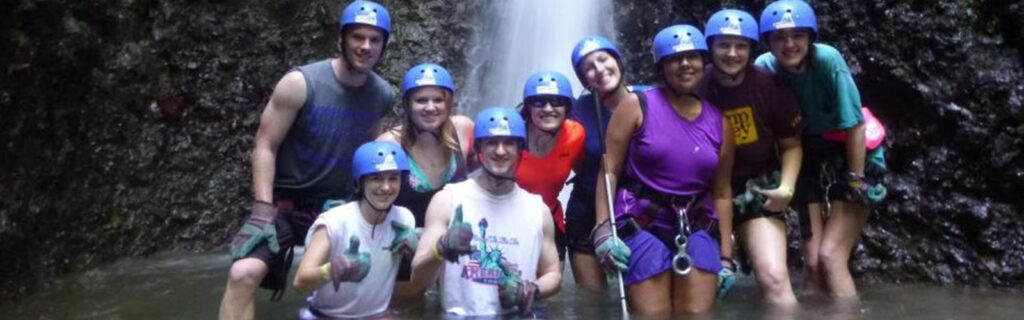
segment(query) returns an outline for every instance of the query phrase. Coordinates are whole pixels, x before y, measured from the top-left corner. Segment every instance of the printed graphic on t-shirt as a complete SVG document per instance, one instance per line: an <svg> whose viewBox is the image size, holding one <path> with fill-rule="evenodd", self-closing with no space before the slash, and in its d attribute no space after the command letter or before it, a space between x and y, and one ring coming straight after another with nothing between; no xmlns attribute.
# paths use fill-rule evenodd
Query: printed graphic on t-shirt
<svg viewBox="0 0 1024 320"><path fill-rule="evenodd" d="M487 220L482 218L478 224L480 236L475 237L479 247L469 255L469 261L462 267L461 277L478 283L496 285L501 277L506 276L502 269L501 264L504 264L509 272L515 273L516 276L521 276L521 272L518 265L504 257L502 251L499 247L504 246L519 246L519 240L513 237L503 237L487 236Z"/></svg>
<svg viewBox="0 0 1024 320"><path fill-rule="evenodd" d="M729 120L733 128L736 146L739 146L756 142L758 138L757 130L753 115L752 106L744 106L738 108L726 111L725 114Z"/></svg>

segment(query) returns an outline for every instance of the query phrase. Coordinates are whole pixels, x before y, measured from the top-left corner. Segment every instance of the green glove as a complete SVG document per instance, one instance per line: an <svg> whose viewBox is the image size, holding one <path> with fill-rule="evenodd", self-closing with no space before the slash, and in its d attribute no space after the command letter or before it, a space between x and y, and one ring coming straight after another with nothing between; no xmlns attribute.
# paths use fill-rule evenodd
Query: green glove
<svg viewBox="0 0 1024 320"><path fill-rule="evenodd" d="M528 280L524 280L515 272L507 266L505 260L500 260L499 265L502 271L502 275L498 280L499 297L502 307L506 308L517 307L522 315L527 315L532 313L532 305L535 298L539 297L539 289L535 282Z"/></svg>
<svg viewBox="0 0 1024 320"><path fill-rule="evenodd" d="M733 287L735 283L735 265L730 260L728 265L723 264L723 266L719 273L718 282L718 289L716 295L719 300L723 299Z"/></svg>
<svg viewBox="0 0 1024 320"><path fill-rule="evenodd" d="M348 247L342 255L334 257L330 263L331 279L333 283L335 291L337 291L341 282L361 282L367 275L371 266L371 255L367 252L359 252L360 239L354 235L350 239L350 243Z"/></svg>
<svg viewBox="0 0 1024 320"><path fill-rule="evenodd" d="M397 221L392 221L391 226L395 234L395 237L391 244L390 249L392 253L411 257L415 252L418 245L418 236L413 228Z"/></svg>
<svg viewBox="0 0 1024 320"><path fill-rule="evenodd" d="M471 224L463 222L463 216L462 207L461 205L456 208L456 212L453 216L452 221L445 234L440 237L436 245L437 254L450 262L456 262L459 256L470 254L473 250L471 243L473 236Z"/></svg>
<svg viewBox="0 0 1024 320"><path fill-rule="evenodd" d="M277 207L270 203L259 201L253 201L250 215L247 218L241 229L236 234L231 243L230 250L233 258L240 259L247 255L262 242L266 241L269 249L272 253L276 253L280 250L274 222L278 213Z"/></svg>
<svg viewBox="0 0 1024 320"><path fill-rule="evenodd" d="M626 272L628 268L629 258L632 252L627 245L618 238L612 236L611 223L607 220L594 228L592 232L591 239L600 263L606 270L614 272Z"/></svg>
<svg viewBox="0 0 1024 320"><path fill-rule="evenodd" d="M864 176L851 172L847 172L846 175L847 181L847 185L850 189L854 198L854 200L867 206L870 208L879 203L884 199L887 194L887 189L880 183L873 183Z"/></svg>

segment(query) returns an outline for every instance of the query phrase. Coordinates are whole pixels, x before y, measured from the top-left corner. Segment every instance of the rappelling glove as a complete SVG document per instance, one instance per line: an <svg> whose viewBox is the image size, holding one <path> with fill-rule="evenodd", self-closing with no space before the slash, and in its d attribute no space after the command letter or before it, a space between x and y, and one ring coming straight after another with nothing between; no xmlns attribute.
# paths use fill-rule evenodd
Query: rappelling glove
<svg viewBox="0 0 1024 320"><path fill-rule="evenodd" d="M339 199L327 199L323 204L321 210L321 212L326 212L333 208L340 206L346 203L347 201Z"/></svg>
<svg viewBox="0 0 1024 320"><path fill-rule="evenodd" d="M731 259L723 258L722 261L722 268L719 273L718 278L718 289L716 295L718 299L723 299L731 290L735 283L735 276L736 268L735 264Z"/></svg>
<svg viewBox="0 0 1024 320"><path fill-rule="evenodd" d="M846 173L847 184L851 191L851 193L854 198L853 200L870 208L879 203L884 199L887 193L887 189L879 183L873 183L864 176L851 172Z"/></svg>
<svg viewBox="0 0 1024 320"><path fill-rule="evenodd" d="M459 205L445 234L440 237L434 249L435 257L439 257L450 262L456 263L459 256L470 254L472 250L471 242L473 237L472 229L470 224L463 222L463 217L462 206Z"/></svg>
<svg viewBox="0 0 1024 320"><path fill-rule="evenodd" d="M392 221L391 226L395 234L395 237L391 244L390 249L393 254L395 254L412 257L418 245L418 236L413 227L404 224L397 221Z"/></svg>
<svg viewBox="0 0 1024 320"><path fill-rule="evenodd" d="M371 266L371 257L369 252L359 252L360 239L354 235L350 238L349 247L340 255L333 257L329 265L330 269L330 275L335 291L337 291L341 282L361 282L367 275Z"/></svg>
<svg viewBox="0 0 1024 320"><path fill-rule="evenodd" d="M232 256L237 259L245 257L247 255L262 242L266 241L269 249L272 253L276 253L280 250L274 221L278 214L278 208L272 203L254 200L251 205L251 210L249 215L241 228L231 242L230 249Z"/></svg>
<svg viewBox="0 0 1024 320"><path fill-rule="evenodd" d="M631 252L628 246L618 238L612 236L612 227L608 219L594 228L591 234L591 240L595 248L595 253L597 254L599 261L606 270L614 272L626 272L628 268L629 259Z"/></svg>
<svg viewBox="0 0 1024 320"><path fill-rule="evenodd" d="M793 198L794 190L792 187L781 183L781 175L780 171L774 171L770 177L766 176L761 176L759 187L759 192L765 200L762 206L763 209L772 212L784 212Z"/></svg>
<svg viewBox="0 0 1024 320"><path fill-rule="evenodd" d="M539 289L535 282L522 279L519 274L507 266L505 260L500 260L499 265L502 271L502 275L498 280L498 291L501 304L503 308L518 307L520 314L531 314L533 302L535 298L539 297Z"/></svg>

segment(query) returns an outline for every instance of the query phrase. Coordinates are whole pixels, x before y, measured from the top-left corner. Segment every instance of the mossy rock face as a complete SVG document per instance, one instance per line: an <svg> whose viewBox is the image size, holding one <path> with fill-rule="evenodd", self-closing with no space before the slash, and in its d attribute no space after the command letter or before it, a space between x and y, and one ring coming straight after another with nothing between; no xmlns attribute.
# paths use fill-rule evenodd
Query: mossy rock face
<svg viewBox="0 0 1024 320"><path fill-rule="evenodd" d="M292 67L337 55L337 19L344 1L76 1L25 0L0 5L0 73L0 169L0 289L0 297L20 297L52 276L82 269L120 257L145 255L161 250L203 251L220 249L242 221L251 189L249 155L260 112L277 80ZM887 281L900 280L1019 287L1024 281L1024 200L1018 191L1024 189L1024 89L1021 63L1024 58L1024 5L1010 1L942 1L812 1L819 14L823 40L844 52L865 98L889 129L890 197L872 217L851 266L858 277ZM483 26L477 13L495 10L484 1L384 1L395 22L394 33L378 72L397 86L406 68L427 60L442 63L459 79L465 79L473 35ZM649 40L660 28L680 21L701 26L710 13L724 6L746 8L758 15L763 1L654 1L615 1L617 37L631 83L653 83Z"/></svg>

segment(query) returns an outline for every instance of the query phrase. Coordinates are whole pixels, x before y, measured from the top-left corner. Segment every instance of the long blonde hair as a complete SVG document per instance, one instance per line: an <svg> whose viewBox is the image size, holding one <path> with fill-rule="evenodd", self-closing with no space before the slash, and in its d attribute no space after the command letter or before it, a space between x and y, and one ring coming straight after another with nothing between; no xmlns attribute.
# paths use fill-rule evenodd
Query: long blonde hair
<svg viewBox="0 0 1024 320"><path fill-rule="evenodd" d="M453 154L458 152L459 144L455 127L451 120L452 113L455 108L453 94L447 90L442 90L445 97L445 101L446 109L448 114L443 121L439 129L440 133L438 138L442 143L445 149L445 161L450 158ZM418 135L424 133L416 129L416 126L412 119L411 104L409 98L415 90L404 98L404 120L402 121L401 140L403 149L410 150L418 139Z"/></svg>

